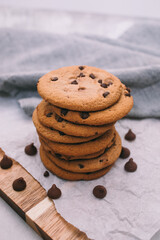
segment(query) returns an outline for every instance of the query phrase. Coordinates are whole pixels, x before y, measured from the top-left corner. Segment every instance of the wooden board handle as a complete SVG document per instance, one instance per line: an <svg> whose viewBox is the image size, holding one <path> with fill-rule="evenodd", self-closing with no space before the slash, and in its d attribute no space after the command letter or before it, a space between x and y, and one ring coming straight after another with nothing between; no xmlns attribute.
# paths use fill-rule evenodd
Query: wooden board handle
<svg viewBox="0 0 160 240"><path fill-rule="evenodd" d="M0 196L21 216L41 237L46 240L89 240L86 234L75 227L71 224L66 221L56 210L54 202L48 198L45 190L35 178L34 180L33 176L17 162L13 158L13 166L8 169L4 169L0 168ZM12 185L13 181L19 177L23 177L28 185L25 190L21 192L17 192L13 190ZM0 148L0 162L4 155L4 151Z"/></svg>

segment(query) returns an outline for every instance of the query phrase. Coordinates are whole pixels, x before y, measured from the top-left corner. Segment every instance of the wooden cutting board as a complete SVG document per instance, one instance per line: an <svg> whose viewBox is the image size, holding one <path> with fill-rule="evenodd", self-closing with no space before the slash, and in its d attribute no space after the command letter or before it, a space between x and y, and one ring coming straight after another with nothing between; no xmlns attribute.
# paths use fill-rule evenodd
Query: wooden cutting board
<svg viewBox="0 0 160 240"><path fill-rule="evenodd" d="M66 221L56 210L54 202L48 198L45 189L41 186L39 182L34 179L27 170L22 167L19 163L12 159L13 161L13 166L7 170L0 168L0 196L21 216L43 239L50 240L87 240L89 239L86 234L82 232L78 229ZM21 192L17 192L13 190L12 185L13 181L19 177L23 177L25 179L27 186L25 190ZM0 162L3 157L4 153L0 147Z"/></svg>

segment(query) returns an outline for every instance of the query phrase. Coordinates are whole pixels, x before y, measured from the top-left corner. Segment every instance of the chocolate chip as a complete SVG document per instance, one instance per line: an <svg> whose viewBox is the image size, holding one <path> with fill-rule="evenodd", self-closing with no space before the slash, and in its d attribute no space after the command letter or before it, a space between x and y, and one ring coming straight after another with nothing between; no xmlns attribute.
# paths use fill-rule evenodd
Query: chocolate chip
<svg viewBox="0 0 160 240"><path fill-rule="evenodd" d="M103 160L99 160L99 162L103 162Z"/></svg>
<svg viewBox="0 0 160 240"><path fill-rule="evenodd" d="M82 119L86 119L91 115L87 112L80 112L80 116Z"/></svg>
<svg viewBox="0 0 160 240"><path fill-rule="evenodd" d="M51 81L57 81L58 79L58 77L51 77Z"/></svg>
<svg viewBox="0 0 160 240"><path fill-rule="evenodd" d="M84 174L88 175L92 174L92 172L87 172Z"/></svg>
<svg viewBox="0 0 160 240"><path fill-rule="evenodd" d="M69 110L67 109L61 109L61 114L62 116L66 116Z"/></svg>
<svg viewBox="0 0 160 240"><path fill-rule="evenodd" d="M130 158L128 162L125 164L124 169L128 172L133 172L137 170L137 165L133 160L133 158Z"/></svg>
<svg viewBox="0 0 160 240"><path fill-rule="evenodd" d="M125 93L125 97L126 96L130 97L131 96L130 92L126 92L128 93Z"/></svg>
<svg viewBox="0 0 160 240"><path fill-rule="evenodd" d="M49 150L48 153L51 154L53 153Z"/></svg>
<svg viewBox="0 0 160 240"><path fill-rule="evenodd" d="M10 158L6 155L4 155L2 161L1 159L0 165L2 169L9 169L13 164L13 162L11 158Z"/></svg>
<svg viewBox="0 0 160 240"><path fill-rule="evenodd" d="M79 69L82 70L84 69L84 66L79 66Z"/></svg>
<svg viewBox="0 0 160 240"><path fill-rule="evenodd" d="M135 140L136 136L131 130L130 128L128 132L125 136L125 139L129 141L131 141Z"/></svg>
<svg viewBox="0 0 160 240"><path fill-rule="evenodd" d="M46 117L50 117L54 114L51 112L50 112L46 114Z"/></svg>
<svg viewBox="0 0 160 240"><path fill-rule="evenodd" d="M26 146L25 149L25 153L28 155L32 156L36 154L37 153L37 149L34 145L34 143L30 143L32 144Z"/></svg>
<svg viewBox="0 0 160 240"><path fill-rule="evenodd" d="M61 197L61 190L58 188L57 187L54 183L50 189L49 189L47 194L49 198L53 199L57 199Z"/></svg>
<svg viewBox="0 0 160 240"><path fill-rule="evenodd" d="M103 97L106 98L109 94L109 92L105 92L104 94L103 92Z"/></svg>
<svg viewBox="0 0 160 240"><path fill-rule="evenodd" d="M59 132L59 133L61 136L66 135L64 132L60 131Z"/></svg>
<svg viewBox="0 0 160 240"><path fill-rule="evenodd" d="M48 177L49 176L49 172L47 171L45 171L43 175L45 176L43 177Z"/></svg>
<svg viewBox="0 0 160 240"><path fill-rule="evenodd" d="M55 155L56 157L61 158L62 155L58 153L55 153Z"/></svg>
<svg viewBox="0 0 160 240"><path fill-rule="evenodd" d="M99 82L101 85L102 81L103 80L98 80L98 84Z"/></svg>
<svg viewBox="0 0 160 240"><path fill-rule="evenodd" d="M81 73L76 77L84 77L86 76L82 73Z"/></svg>
<svg viewBox="0 0 160 240"><path fill-rule="evenodd" d="M120 153L120 158L124 159L128 158L130 154L130 150L128 148L122 147L121 154Z"/></svg>
<svg viewBox="0 0 160 240"><path fill-rule="evenodd" d="M80 169L84 168L84 165L82 164L78 164L80 168Z"/></svg>
<svg viewBox="0 0 160 240"><path fill-rule="evenodd" d="M70 83L73 84L77 85L79 83L75 80Z"/></svg>
<svg viewBox="0 0 160 240"><path fill-rule="evenodd" d="M50 127L50 130L54 130L54 128Z"/></svg>
<svg viewBox="0 0 160 240"><path fill-rule="evenodd" d="M126 87L126 89L130 94L131 90L129 87Z"/></svg>
<svg viewBox="0 0 160 240"><path fill-rule="evenodd" d="M104 88L107 88L108 86L108 85L104 83L103 82L100 86Z"/></svg>
<svg viewBox="0 0 160 240"><path fill-rule="evenodd" d="M14 181L12 185L13 189L16 191L23 191L26 187L26 183L24 179L22 178L24 177L21 177L15 180Z"/></svg>
<svg viewBox="0 0 160 240"><path fill-rule="evenodd" d="M79 90L77 91L85 90L87 88L83 87L81 87L77 89Z"/></svg>
<svg viewBox="0 0 160 240"><path fill-rule="evenodd" d="M96 77L92 72L89 76L90 78L95 79Z"/></svg>
<svg viewBox="0 0 160 240"><path fill-rule="evenodd" d="M97 185L93 190L93 195L97 198L101 199L105 197L107 193L107 191L105 187L101 185Z"/></svg>
<svg viewBox="0 0 160 240"><path fill-rule="evenodd" d="M58 122L62 122L63 120L63 118L62 118L56 114L55 117L55 118L57 121Z"/></svg>

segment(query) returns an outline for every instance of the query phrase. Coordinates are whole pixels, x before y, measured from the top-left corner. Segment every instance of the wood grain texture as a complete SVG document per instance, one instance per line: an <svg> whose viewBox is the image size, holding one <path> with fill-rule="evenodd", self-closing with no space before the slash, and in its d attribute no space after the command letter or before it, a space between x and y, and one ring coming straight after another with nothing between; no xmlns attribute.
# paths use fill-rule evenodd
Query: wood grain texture
<svg viewBox="0 0 160 240"><path fill-rule="evenodd" d="M4 169L0 168L0 196L21 216L41 237L46 240L87 240L89 239L86 234L82 232L78 229L69 223L57 212L53 201L47 197L45 189L41 186L39 182L34 179L19 163L12 159L13 161L13 166L9 169ZM27 186L25 190L21 192L17 192L13 190L12 185L13 181L19 177L23 177L25 179ZM4 154L1 148L0 150L0 162Z"/></svg>

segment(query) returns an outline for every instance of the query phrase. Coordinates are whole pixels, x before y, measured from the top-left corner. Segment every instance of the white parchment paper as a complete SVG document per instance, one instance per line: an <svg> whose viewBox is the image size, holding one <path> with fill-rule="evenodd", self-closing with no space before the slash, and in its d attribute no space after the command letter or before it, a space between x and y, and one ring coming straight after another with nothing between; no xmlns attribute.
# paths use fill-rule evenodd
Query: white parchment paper
<svg viewBox="0 0 160 240"><path fill-rule="evenodd" d="M101 240L105 239L110 240L149 240L152 236L160 227L160 208L159 206L160 198L160 139L159 135L160 129L160 121L155 119L137 120L131 120L125 119L118 122L116 127L122 139L123 145L131 150L131 156L138 165L138 170L134 173L128 173L124 171L124 165L127 160L118 159L111 171L105 176L97 180L87 182L83 181L77 182L71 182L62 180L51 174L48 178L44 178L43 175L45 168L40 160L39 153L32 157L25 155L24 151L24 147L32 142L39 148L39 143L35 128L34 127L31 118L27 117L15 100L4 98L0 100L0 146L5 152L23 165L42 185L47 191L54 182L62 191L62 197L55 201L56 208L64 218L82 230L86 232L89 237L96 240ZM106 186L108 192L106 198L99 200L95 198L92 194L93 187L99 184ZM137 137L134 142L127 142L123 137L130 127L135 132Z"/></svg>

